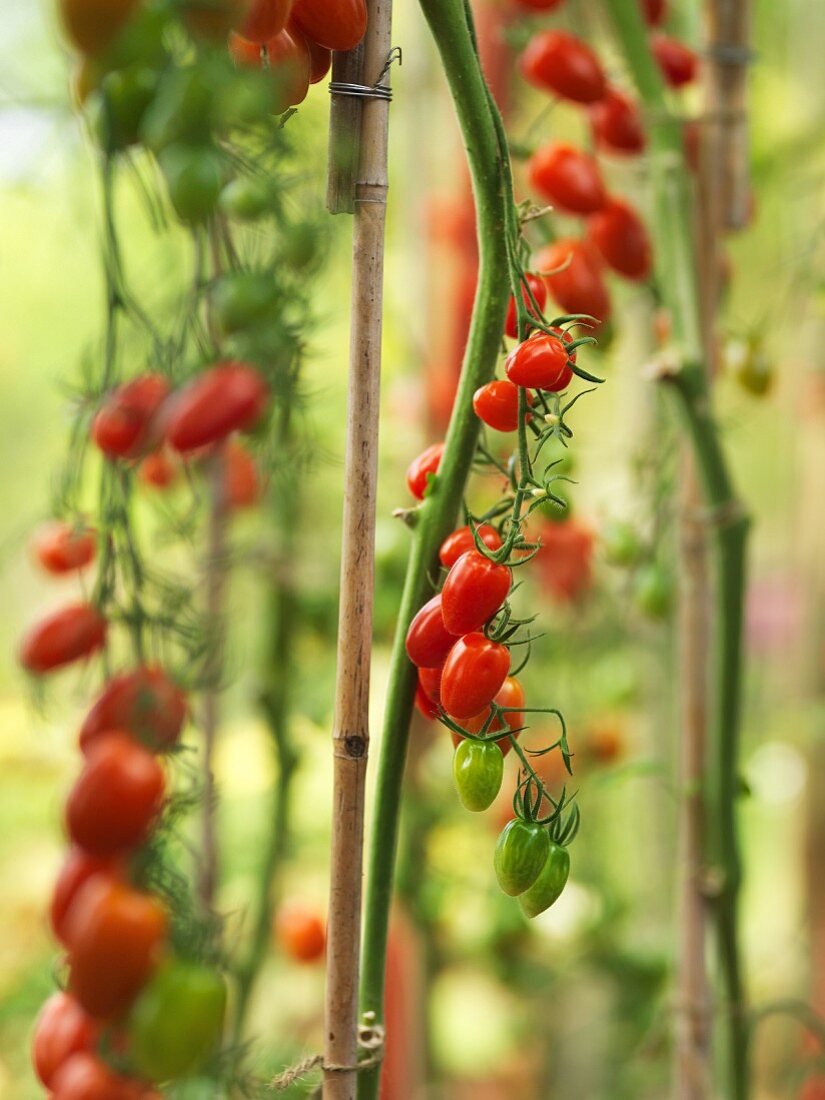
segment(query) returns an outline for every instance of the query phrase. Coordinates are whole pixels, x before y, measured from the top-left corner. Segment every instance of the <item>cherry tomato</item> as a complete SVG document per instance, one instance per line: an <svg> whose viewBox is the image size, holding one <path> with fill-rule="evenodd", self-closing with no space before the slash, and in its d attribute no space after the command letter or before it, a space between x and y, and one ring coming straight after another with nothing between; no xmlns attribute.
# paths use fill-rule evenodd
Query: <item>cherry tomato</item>
<svg viewBox="0 0 825 1100"><path fill-rule="evenodd" d="M117 152L138 143L143 119L156 95L159 79L158 73L153 69L140 64L108 72L99 82L100 108L94 127L101 146L109 152Z"/></svg>
<svg viewBox="0 0 825 1100"><path fill-rule="evenodd" d="M526 273L526 279L533 296L540 310L544 308L547 298L547 288L540 275ZM511 296L508 308L505 325L505 335L517 340L518 334L515 298ZM522 295L524 303L531 315L535 316L535 309L527 293L526 288L522 287Z"/></svg>
<svg viewBox="0 0 825 1100"><path fill-rule="evenodd" d="M127 733L111 732L97 738L88 751L86 763L69 796L66 807L66 820L68 832L73 842L94 856L105 857L134 848L144 840L160 809L165 785L163 770L154 755L133 740Z"/></svg>
<svg viewBox="0 0 825 1100"><path fill-rule="evenodd" d="M314 911L296 902L292 902L282 906L277 913L275 924L275 935L285 952L295 961L305 963L313 962L323 957L326 946L326 936L324 922Z"/></svg>
<svg viewBox="0 0 825 1100"><path fill-rule="evenodd" d="M106 622L95 607L87 603L76 603L54 612L33 626L23 637L20 648L20 662L27 671L37 674L49 672L91 655L104 645L107 631Z"/></svg>
<svg viewBox="0 0 825 1100"><path fill-rule="evenodd" d="M598 101L604 93L606 84L604 73L597 55L580 39L561 30L541 32L531 39L520 60L521 69L525 78L536 87L565 99L586 104Z"/></svg>
<svg viewBox="0 0 825 1100"><path fill-rule="evenodd" d="M512 712L504 714L502 718L495 718L484 733L493 733L508 729L514 732L523 726L523 716L521 712L525 706L525 695L521 683L514 677L508 675L493 701L503 709L513 708ZM480 713L460 720L462 727L471 733L480 734L490 716L491 707L487 706ZM510 736L505 736L495 742L505 757L513 745ZM453 733L453 744L458 745L462 739L459 734Z"/></svg>
<svg viewBox="0 0 825 1100"><path fill-rule="evenodd" d="M464 635L480 629L500 608L508 595L512 582L512 572L508 566L495 563L474 548L464 554L453 564L445 581L441 595L441 610L444 626L452 635Z"/></svg>
<svg viewBox="0 0 825 1100"><path fill-rule="evenodd" d="M138 996L132 1008L128 1023L130 1061L141 1075L152 1081L167 1081L188 1075L200 1068L213 1053L221 1038L224 1023L227 996L225 982L220 974L198 963L173 959L161 965Z"/></svg>
<svg viewBox="0 0 825 1100"><path fill-rule="evenodd" d="M199 225L208 220L214 213L224 181L225 171L223 159L217 149L209 145L192 145L185 143L173 143L164 147L159 154L158 160L167 185L170 202L179 219L186 225Z"/></svg>
<svg viewBox="0 0 825 1100"><path fill-rule="evenodd" d="M166 425L166 439L174 450L185 453L219 442L235 431L249 430L255 426L263 414L269 395L267 383L257 369L245 363L226 361L207 369L174 395Z"/></svg>
<svg viewBox="0 0 825 1100"><path fill-rule="evenodd" d="M159 665L145 665L127 673L119 673L111 678L89 712L82 725L79 737L81 751L87 754L98 738L110 730L124 730L145 745L156 750L169 749L177 743L188 714L186 695Z"/></svg>
<svg viewBox="0 0 825 1100"><path fill-rule="evenodd" d="M540 149L531 157L528 167L530 185L545 199L564 212L584 215L591 214L600 209L607 200L607 195L598 165L594 158L570 145L558 142Z"/></svg>
<svg viewBox="0 0 825 1100"><path fill-rule="evenodd" d="M157 966L166 936L167 917L159 900L105 876L96 876L87 882L78 893L69 913L67 924L70 970L69 988L81 1005L95 1018L117 1019L128 1009Z"/></svg>
<svg viewBox="0 0 825 1100"><path fill-rule="evenodd" d="M439 551L439 557L442 565L449 569L466 552L476 548L473 530L468 526L463 526L450 534L443 542ZM489 549L494 551L502 547L502 540L496 529L487 524L480 524L477 529L478 536Z"/></svg>
<svg viewBox="0 0 825 1100"><path fill-rule="evenodd" d="M232 28L240 24L249 12L252 0L183 0L183 13L186 24L193 33L216 43L222 43Z"/></svg>
<svg viewBox="0 0 825 1100"><path fill-rule="evenodd" d="M623 200L611 199L602 209L591 217L588 223L588 236L611 268L628 279L640 281L649 277L652 264L652 251L650 239L644 224L635 209Z"/></svg>
<svg viewBox="0 0 825 1100"><path fill-rule="evenodd" d="M657 563L653 562L640 569L635 577L634 586L634 597L637 606L642 613L649 618L658 620L665 619L672 605L673 593L673 587L671 579L667 572Z"/></svg>
<svg viewBox="0 0 825 1100"><path fill-rule="evenodd" d="M254 222L272 213L274 202L273 192L269 183L258 178L238 177L227 184L220 195L219 204L224 212L240 221Z"/></svg>
<svg viewBox="0 0 825 1100"><path fill-rule="evenodd" d="M243 21L237 28L240 35L245 39L262 44L282 31L286 26L293 0L253 0L252 5Z"/></svg>
<svg viewBox="0 0 825 1100"><path fill-rule="evenodd" d="M158 450L146 456L142 461L138 470L138 479L144 484L153 488L162 489L169 488L178 478L178 467L163 450Z"/></svg>
<svg viewBox="0 0 825 1100"><path fill-rule="evenodd" d="M562 893L568 879L570 866L569 851L552 840L549 845L549 851L541 871L532 886L518 896L519 905L528 918L533 918L550 908Z"/></svg>
<svg viewBox="0 0 825 1100"><path fill-rule="evenodd" d="M247 271L228 274L219 279L214 285L210 294L214 319L223 334L228 335L253 328L266 320L276 306L279 296L279 288L272 278L265 274Z"/></svg>
<svg viewBox="0 0 825 1100"><path fill-rule="evenodd" d="M601 532L601 541L606 559L610 564L622 567L632 567L638 563L643 553L643 543L635 526L629 522L614 521L604 526Z"/></svg>
<svg viewBox="0 0 825 1100"><path fill-rule="evenodd" d="M57 575L64 574L85 568L94 560L96 553L96 534L93 529L84 525L75 525L60 521L54 521L39 529L33 541L32 548L38 562L47 572Z"/></svg>
<svg viewBox="0 0 825 1100"><path fill-rule="evenodd" d="M116 860L94 857L79 848L71 848L60 870L53 892L50 907L50 923L55 937L66 946L68 918L71 907L82 886L94 876L103 875L114 878L120 874L120 866Z"/></svg>
<svg viewBox="0 0 825 1100"><path fill-rule="evenodd" d="M442 672L442 667L420 667L418 670L418 676L419 684L425 696L433 703L440 705L440 692Z"/></svg>
<svg viewBox="0 0 825 1100"><path fill-rule="evenodd" d="M437 594L428 601L414 617L407 632L406 643L407 653L412 663L421 668L435 668L441 665L455 642L455 636L446 629L442 613L442 594Z"/></svg>
<svg viewBox="0 0 825 1100"><path fill-rule="evenodd" d="M553 392L561 392L572 382L573 374L567 349L564 340L546 333L537 333L515 347L505 360L505 371L510 381L515 385Z"/></svg>
<svg viewBox="0 0 825 1100"><path fill-rule="evenodd" d="M141 0L59 0L58 8L62 24L71 43L84 54L93 56L103 53L113 42L138 9Z"/></svg>
<svg viewBox="0 0 825 1100"><path fill-rule="evenodd" d="M590 527L572 516L559 521L549 521L542 525L539 536L542 546L535 560L540 571L541 582L555 600L563 603L577 599L587 591L592 583L592 564L595 536Z"/></svg>
<svg viewBox="0 0 825 1100"><path fill-rule="evenodd" d="M290 19L288 29L292 35L301 34L305 40L310 59L310 84L315 84L319 82L326 76L330 69L332 60L332 54L331 50L321 45L305 34L294 20Z"/></svg>
<svg viewBox="0 0 825 1100"><path fill-rule="evenodd" d="M415 700L415 706L424 718L431 721L437 718L439 713L438 705L431 700L424 690L419 682L416 687Z"/></svg>
<svg viewBox="0 0 825 1100"><path fill-rule="evenodd" d="M445 444L441 442L430 446L415 459L408 468L406 476L407 485L410 492L416 499L423 500L429 483L430 475L435 475L438 471L444 450Z"/></svg>
<svg viewBox="0 0 825 1100"><path fill-rule="evenodd" d="M108 458L126 458L139 457L154 441L153 436L158 414L170 391L168 383L165 378L157 374L146 374L119 386L105 398L93 422L92 436L97 446Z"/></svg>
<svg viewBox="0 0 825 1100"><path fill-rule="evenodd" d="M312 64L307 39L301 35L286 29L267 41L266 48L270 76L272 80L274 100L273 113L278 114L303 102L307 95L312 73Z"/></svg>
<svg viewBox="0 0 825 1100"><path fill-rule="evenodd" d="M643 17L648 26L655 27L659 26L665 19L667 14L667 0L640 0Z"/></svg>
<svg viewBox="0 0 825 1100"><path fill-rule="evenodd" d="M454 778L460 800L465 808L473 812L482 812L490 807L500 791L503 777L504 757L497 744L493 742L480 742L462 738L455 751L453 765Z"/></svg>
<svg viewBox="0 0 825 1100"><path fill-rule="evenodd" d="M293 18L308 37L321 46L333 51L348 51L360 42L365 32L367 23L367 13L365 0L296 0L293 10Z"/></svg>
<svg viewBox="0 0 825 1100"><path fill-rule="evenodd" d="M232 511L253 507L260 499L262 490L257 468L253 455L239 443L230 438L223 450L222 456L223 468L221 489L225 505Z"/></svg>
<svg viewBox="0 0 825 1100"><path fill-rule="evenodd" d="M139 1082L122 1077L116 1074L101 1060L89 1052L81 1052L74 1055L64 1063L55 1078L51 1100L143 1100L146 1095L146 1086Z"/></svg>
<svg viewBox="0 0 825 1100"><path fill-rule="evenodd" d="M602 99L590 107L590 119L595 142L600 147L611 152L632 155L638 154L644 151L646 144L646 138L643 121L639 106L636 102L615 89L609 88Z"/></svg>
<svg viewBox="0 0 825 1100"><path fill-rule="evenodd" d="M474 632L466 635L456 642L446 660L442 674L441 689L442 703L446 712L460 720L477 714L491 702L504 683L509 670L510 656L507 648L486 638L483 634Z"/></svg>
<svg viewBox="0 0 825 1100"><path fill-rule="evenodd" d="M546 862L550 847L550 839L546 826L516 818L507 824L498 839L494 855L494 867L499 885L505 894L515 897L525 892L535 883Z"/></svg>
<svg viewBox="0 0 825 1100"><path fill-rule="evenodd" d="M510 380L496 380L480 388L475 393L473 399L473 407L476 414L485 424L500 432L512 432L518 428L519 388ZM528 396L528 404L532 404L532 399Z"/></svg>
<svg viewBox="0 0 825 1100"><path fill-rule="evenodd" d="M64 992L57 992L48 999L41 1010L36 1022L32 1044L32 1059L35 1072L43 1085L50 1088L57 1073L64 1063L75 1053L92 1050L97 1038L97 1027L94 1022L72 996Z"/></svg>
<svg viewBox="0 0 825 1100"><path fill-rule="evenodd" d="M651 38L652 51L666 83L673 88L680 88L693 82L696 78L698 70L698 57L692 49L677 39L656 32Z"/></svg>
<svg viewBox="0 0 825 1100"><path fill-rule="evenodd" d="M569 314L587 314L602 322L608 320L611 310L609 295L601 273L601 262L590 243L571 238L562 238L544 248L536 257L536 263L542 271L550 293L559 306Z"/></svg>

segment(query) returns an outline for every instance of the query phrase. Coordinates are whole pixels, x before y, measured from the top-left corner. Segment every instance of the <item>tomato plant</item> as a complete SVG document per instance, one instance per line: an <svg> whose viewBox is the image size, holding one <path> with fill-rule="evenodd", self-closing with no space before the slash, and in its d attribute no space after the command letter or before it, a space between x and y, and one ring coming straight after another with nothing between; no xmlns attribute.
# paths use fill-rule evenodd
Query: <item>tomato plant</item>
<svg viewBox="0 0 825 1100"><path fill-rule="evenodd" d="M71 605L53 613L34 625L24 636L20 648L20 662L27 671L37 674L50 672L81 659L88 657L104 646L108 625L96 608L85 602Z"/></svg>
<svg viewBox="0 0 825 1100"><path fill-rule="evenodd" d="M101 694L95 702L83 722L79 736L80 748L85 754L102 735L114 730L123 730L151 748L158 750L169 749L177 743L189 712L186 695L161 667L154 665L144 665L130 672L119 673L110 678Z"/></svg>
<svg viewBox="0 0 825 1100"><path fill-rule="evenodd" d="M113 459L138 457L152 446L156 440L154 434L160 409L171 391L167 380L159 374L147 374L119 386L105 398L93 422L92 435L96 444L106 456Z"/></svg>
<svg viewBox="0 0 825 1100"><path fill-rule="evenodd" d="M430 446L415 459L408 468L406 478L409 491L417 500L423 500L431 478L437 473L443 453L445 444L441 442Z"/></svg>
<svg viewBox="0 0 825 1100"><path fill-rule="evenodd" d="M499 885L505 894L515 897L525 892L536 882L546 862L550 848L550 838L546 827L538 822L516 818L507 824L498 839L494 856L494 867Z"/></svg>
<svg viewBox="0 0 825 1100"><path fill-rule="evenodd" d="M491 705L478 714L461 719L461 727L468 732L475 734L499 732L508 729L514 733L522 727L525 716L523 712L526 702L523 687L516 677L508 675L492 701L495 706L502 709L505 713L499 718ZM495 742L505 757L512 747L510 736L505 736ZM460 734L453 732L453 745L459 745L461 738Z"/></svg>
<svg viewBox="0 0 825 1100"><path fill-rule="evenodd" d="M222 441L234 431L244 431L253 428L262 416L269 397L268 387L262 375L256 368L241 362L222 362L204 371L172 397L165 425L165 435L170 446L178 452L188 453Z"/></svg>
<svg viewBox="0 0 825 1100"><path fill-rule="evenodd" d="M432 669L442 665L456 641L455 634L447 629L442 615L442 597L440 593L428 601L415 616L408 630L406 640L406 650L411 661L418 667Z"/></svg>
<svg viewBox="0 0 825 1100"><path fill-rule="evenodd" d="M599 167L595 159L571 145L557 142L541 148L531 157L528 167L529 180L532 187L544 199L567 213L581 215L591 214L602 208L607 200L607 195Z"/></svg>
<svg viewBox="0 0 825 1100"><path fill-rule="evenodd" d="M535 264L542 272L552 297L562 309L571 314L586 314L602 322L609 320L611 312L610 297L602 275L602 262L590 243L572 238L562 238L542 249L535 257Z"/></svg>
<svg viewBox="0 0 825 1100"><path fill-rule="evenodd" d="M533 300L540 311L545 308L547 297L547 289L543 279L537 274L527 273L525 277L527 286L522 288L522 297L524 304L530 313L535 316L535 309ZM511 295L505 322L505 335L513 339L518 339L516 300Z"/></svg>
<svg viewBox="0 0 825 1100"><path fill-rule="evenodd" d="M538 333L520 344L509 354L505 363L505 371L509 380L517 386L556 392L566 389L573 377L568 350L563 340L547 333Z"/></svg>
<svg viewBox="0 0 825 1100"><path fill-rule="evenodd" d="M463 526L450 534L441 545L439 552L439 558L443 566L448 569L466 552L477 547L471 526ZM501 537L496 529L488 524L480 524L476 529L477 536L489 549L494 551L500 548L502 544Z"/></svg>
<svg viewBox="0 0 825 1100"><path fill-rule="evenodd" d="M441 683L441 697L443 706L447 713L458 719L469 718L483 710L492 700L503 685L510 667L510 655L506 647L487 638L482 633L472 632L457 640L450 652L444 665Z"/></svg>
<svg viewBox="0 0 825 1100"><path fill-rule="evenodd" d="M510 432L518 429L518 419L519 391L517 386L509 380L496 380L478 389L473 397L473 408L480 420L497 431Z"/></svg>
<svg viewBox="0 0 825 1100"><path fill-rule="evenodd" d="M545 911L558 900L568 880L570 867L569 850L552 840L549 844L549 850L540 873L528 889L518 895L518 901L522 910L528 918L533 918Z"/></svg>
<svg viewBox="0 0 825 1100"><path fill-rule="evenodd" d="M580 39L563 31L555 30L540 33L533 37L521 57L521 70L528 81L543 90L562 98L585 104L597 102L604 93L606 84L603 70L595 53Z"/></svg>
<svg viewBox="0 0 825 1100"><path fill-rule="evenodd" d="M504 757L496 742L481 742L464 738L455 749L453 768L455 783L463 806L473 812L480 812L488 809L498 795L503 780Z"/></svg>

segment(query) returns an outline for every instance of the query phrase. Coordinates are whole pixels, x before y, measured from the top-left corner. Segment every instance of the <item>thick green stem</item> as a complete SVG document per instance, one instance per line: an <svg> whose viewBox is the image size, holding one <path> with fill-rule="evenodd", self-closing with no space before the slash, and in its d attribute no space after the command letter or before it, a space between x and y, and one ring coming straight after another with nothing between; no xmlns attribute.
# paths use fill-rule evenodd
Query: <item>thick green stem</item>
<svg viewBox="0 0 825 1100"><path fill-rule="evenodd" d="M716 598L713 614L714 693L710 740L705 779L705 826L704 849L707 891L714 923L727 1038L719 1053L724 1061L723 1094L733 1100L745 1100L749 1093L748 1066L748 1035L738 927L741 866L736 814L741 696L742 634L748 518L737 499L712 412L708 373L701 359L703 345L693 233L694 203L689 176L683 162L681 123L668 113L663 86L649 48L638 5L622 0L605 0L625 55L652 122L651 142L656 193L656 239L661 290L673 316L674 335L681 362L661 376L671 394L695 457L714 540Z"/></svg>
<svg viewBox="0 0 825 1100"><path fill-rule="evenodd" d="M417 675L405 652L405 636L411 619L431 593L429 578L437 566L437 548L453 527L475 450L480 425L472 413L472 394L492 378L499 353L509 290L507 231L507 204L511 202L502 168L502 152L495 122L463 0L421 0L421 5L434 36L451 89L470 164L476 206L480 257L478 289L459 387L442 461L433 490L416 512L413 539L393 651L378 766L377 789L370 848L365 917L361 1009L382 1021L387 938L398 830L398 819L410 721ZM358 1096L362 1100L377 1097L380 1070L361 1073Z"/></svg>

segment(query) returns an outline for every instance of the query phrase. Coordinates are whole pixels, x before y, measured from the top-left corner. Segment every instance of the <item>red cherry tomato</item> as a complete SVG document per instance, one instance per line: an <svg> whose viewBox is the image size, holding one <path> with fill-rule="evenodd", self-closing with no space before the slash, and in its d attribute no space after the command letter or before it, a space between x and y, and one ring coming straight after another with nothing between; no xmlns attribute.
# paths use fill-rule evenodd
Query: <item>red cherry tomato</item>
<svg viewBox="0 0 825 1100"><path fill-rule="evenodd" d="M463 635L478 630L499 610L507 597L512 583L512 572L508 566L494 562L473 548L460 557L450 569L441 594L441 610L444 626L452 635Z"/></svg>
<svg viewBox="0 0 825 1100"><path fill-rule="evenodd" d="M439 557L442 565L449 569L465 552L477 548L472 529L468 526L463 526L450 534L443 542L439 551ZM486 523L478 526L478 534L482 542L491 550L495 551L502 546L502 540L496 529Z"/></svg>
<svg viewBox="0 0 825 1100"><path fill-rule="evenodd" d="M95 876L78 892L69 914L67 924L70 970L69 989L92 1017L108 1020L119 1018L129 1007L154 970L160 958L166 934L167 920L164 909L159 900L104 876Z"/></svg>
<svg viewBox="0 0 825 1100"><path fill-rule="evenodd" d="M648 26L655 27L659 26L665 19L667 14L667 0L640 0L643 17Z"/></svg>
<svg viewBox="0 0 825 1100"><path fill-rule="evenodd" d="M168 383L164 377L156 374L147 374L119 386L106 397L95 418L92 427L92 436L97 446L109 458L129 458L138 457L149 448L154 441L154 431L160 409L170 392Z"/></svg>
<svg viewBox="0 0 825 1100"><path fill-rule="evenodd" d="M37 561L47 572L57 575L61 575L85 568L94 560L96 553L96 533L91 527L73 525L62 521L53 521L40 529L33 539L32 548Z"/></svg>
<svg viewBox="0 0 825 1100"><path fill-rule="evenodd" d="M522 684L514 677L508 675L493 701L503 708L515 708L518 712L525 707L525 696ZM515 731L524 725L524 715L520 713L505 714L503 720L495 719L486 732L491 733L508 728ZM489 706L478 714L461 720L462 727L471 733L479 734L490 716L491 710ZM509 735L496 741L504 756L510 751L512 744ZM455 747L463 738L459 734L453 732L452 737Z"/></svg>
<svg viewBox="0 0 825 1100"><path fill-rule="evenodd" d="M300 904L293 902L282 906L276 915L275 930L276 937L286 952L293 960L304 963L313 962L323 957L326 946L326 936L324 923L315 912Z"/></svg>
<svg viewBox="0 0 825 1100"><path fill-rule="evenodd" d="M406 475L407 486L411 494L418 500L423 500L429 481L429 476L437 473L443 454L445 444L441 442L432 445L420 454L409 466Z"/></svg>
<svg viewBox="0 0 825 1100"><path fill-rule="evenodd" d="M557 142L538 150L529 160L528 173L531 186L547 201L567 213L585 215L593 213L601 208L607 200L607 195L599 167L594 158L570 145Z"/></svg>
<svg viewBox="0 0 825 1100"><path fill-rule="evenodd" d="M59 1070L72 1055L82 1051L91 1051L97 1039L97 1027L94 1022L72 996L64 992L57 992L46 1001L36 1021L32 1044L32 1059L35 1072L44 1086L51 1087Z"/></svg>
<svg viewBox="0 0 825 1100"><path fill-rule="evenodd" d="M540 275L527 273L526 278L533 296L539 308L543 311L547 298L547 289ZM511 295L505 325L505 335L513 339L518 339L517 320L515 298ZM530 313L535 317L535 310L525 288L522 286L522 295L525 305Z"/></svg>
<svg viewBox="0 0 825 1100"><path fill-rule="evenodd" d="M287 28L293 36L301 35L305 41L310 59L310 84L315 84L321 81L330 70L332 58L332 51L319 44L305 34L294 20L290 18Z"/></svg>
<svg viewBox="0 0 825 1100"><path fill-rule="evenodd" d="M574 517L558 522L547 522L541 527L540 538L542 547L535 559L539 570L541 582L556 600L563 603L575 600L589 588L592 582L592 561L595 539L593 531Z"/></svg>
<svg viewBox="0 0 825 1100"><path fill-rule="evenodd" d="M565 99L586 104L598 101L604 93L606 81L602 67L595 53L580 39L565 32L556 30L539 33L529 43L520 60L522 72L526 79L538 88Z"/></svg>
<svg viewBox="0 0 825 1100"><path fill-rule="evenodd" d="M680 88L693 82L696 78L698 70L698 57L692 49L680 41L657 32L651 38L651 48L666 83L673 88Z"/></svg>
<svg viewBox="0 0 825 1100"><path fill-rule="evenodd" d="M615 89L609 88L602 99L590 108L590 119L595 142L600 147L611 152L632 155L642 153L646 145L646 138L643 121L639 106L636 102Z"/></svg>
<svg viewBox="0 0 825 1100"><path fill-rule="evenodd" d="M62 1066L55 1079L52 1100L142 1100L146 1095L146 1086L139 1082L122 1077L116 1074L102 1061L88 1052L82 1052L74 1055Z"/></svg>
<svg viewBox="0 0 825 1100"><path fill-rule="evenodd" d="M619 274L631 280L643 280L649 277L652 264L652 252L651 243L645 225L633 207L624 201L613 199L606 204L604 208L589 219L588 228L588 237L598 249L606 263Z"/></svg>
<svg viewBox="0 0 825 1100"><path fill-rule="evenodd" d="M415 701L415 705L421 715L426 719L431 721L437 718L439 713L438 705L431 700L420 684L416 684Z"/></svg>
<svg viewBox="0 0 825 1100"><path fill-rule="evenodd" d="M86 763L69 796L66 807L66 820L68 832L73 842L94 856L107 857L134 848L144 840L160 809L165 785L163 770L153 754L133 740L127 733L114 731L100 736L90 748Z"/></svg>
<svg viewBox="0 0 825 1100"><path fill-rule="evenodd" d="M111 878L119 877L120 865L116 860L98 858L90 855L79 848L71 848L60 871L53 891L50 908L50 923L55 937L66 946L66 931L68 923L68 915L75 898L83 885L96 875L105 875Z"/></svg>
<svg viewBox="0 0 825 1100"><path fill-rule="evenodd" d="M544 248L535 258L536 264L542 271L550 293L559 306L569 314L588 314L603 322L609 318L611 310L609 295L601 273L601 263L592 246L586 242L571 238L562 238Z"/></svg>
<svg viewBox="0 0 825 1100"><path fill-rule="evenodd" d="M274 113L278 114L303 102L308 92L312 68L309 49L306 37L285 29L267 41L265 45L270 75L273 81L275 96Z"/></svg>
<svg viewBox="0 0 825 1100"><path fill-rule="evenodd" d="M172 448L182 453L187 453L223 440L234 431L241 431L253 428L262 416L269 394L267 383L258 369L243 363L226 361L219 363L205 371L173 396L166 424L166 438Z"/></svg>
<svg viewBox="0 0 825 1100"><path fill-rule="evenodd" d="M365 0L296 0L293 10L293 18L307 36L320 45L330 50L341 51L348 51L358 44L364 36L367 24L367 13Z"/></svg>
<svg viewBox="0 0 825 1100"><path fill-rule="evenodd" d="M55 670L75 661L89 656L104 645L106 637L106 622L95 607L86 603L78 603L66 607L48 616L36 624L24 635L20 649L20 660L23 667L32 673L41 674Z"/></svg>
<svg viewBox="0 0 825 1100"><path fill-rule="evenodd" d="M286 26L293 0L254 0L244 20L238 28L238 33L245 39L262 44L282 31Z"/></svg>
<svg viewBox="0 0 825 1100"><path fill-rule="evenodd" d="M62 24L72 45L86 56L96 56L104 53L117 38L136 13L140 0L59 0L58 9Z"/></svg>
<svg viewBox="0 0 825 1100"><path fill-rule="evenodd" d="M488 706L501 688L508 673L510 664L509 652L506 647L490 640L480 633L470 633L459 639L451 651L444 665L441 686L442 704L447 712L460 720L476 715Z"/></svg>
<svg viewBox="0 0 825 1100"><path fill-rule="evenodd" d="M496 380L478 389L473 396L473 407L476 414L485 424L500 432L512 432L518 428L519 388L509 380ZM528 398L528 405L532 402Z"/></svg>
<svg viewBox="0 0 825 1100"><path fill-rule="evenodd" d="M428 601L419 611L411 622L406 639L406 651L412 663L419 667L432 668L441 665L455 642L455 638L445 627L442 615L442 595L438 594Z"/></svg>
<svg viewBox="0 0 825 1100"><path fill-rule="evenodd" d="M138 478L143 484L159 489L165 489L171 486L178 478L178 467L164 451L156 451L146 456L141 463L138 470Z"/></svg>
<svg viewBox="0 0 825 1100"><path fill-rule="evenodd" d="M248 450L235 440L229 440L224 448L223 455L222 493L225 504L232 511L248 508L258 503L261 497L262 489L254 457Z"/></svg>
<svg viewBox="0 0 825 1100"><path fill-rule="evenodd" d="M418 669L418 679L420 688L429 700L440 706L440 691L442 672L442 667L437 667L429 668L423 667Z"/></svg>
<svg viewBox="0 0 825 1100"><path fill-rule="evenodd" d="M79 740L81 751L87 754L94 743L102 734L114 730L124 730L145 745L157 750L169 749L177 743L188 714L186 695L158 665L145 665L127 673L119 673L111 678L85 718L80 731Z"/></svg>
<svg viewBox="0 0 825 1100"><path fill-rule="evenodd" d="M545 333L539 333L518 345L510 353L505 362L505 371L510 381L515 385L553 392L559 392L567 387L573 378L573 374L567 349L563 340Z"/></svg>

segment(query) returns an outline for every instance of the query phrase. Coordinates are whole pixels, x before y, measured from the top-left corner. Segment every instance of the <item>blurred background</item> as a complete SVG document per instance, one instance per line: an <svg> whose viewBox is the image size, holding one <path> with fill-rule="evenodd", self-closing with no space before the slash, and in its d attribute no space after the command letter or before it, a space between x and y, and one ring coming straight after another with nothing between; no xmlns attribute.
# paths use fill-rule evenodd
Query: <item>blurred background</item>
<svg viewBox="0 0 825 1100"><path fill-rule="evenodd" d="M509 795L479 823L460 808L452 785L450 736L439 726L415 717L391 953L392 1008L408 1041L394 1052L388 1100L417 1097L540 1100L663 1097L669 1081L673 994L677 735L671 588L675 582L676 451L671 421L644 369L656 347L657 303L643 286L612 284L614 325L586 365L608 380L573 411L567 515L541 520L547 546L522 599L539 613L545 633L524 680L530 704L559 707L567 717L582 821L568 888L556 906L530 925L495 885L491 860L496 833L509 815ZM717 385L718 412L742 495L754 518L747 620L748 674L743 757L744 937L750 994L757 1006L793 998L825 1008L825 632L825 145L823 141L825 8L814 0L754 0L756 56L752 82L753 222L729 242L731 276L723 322L726 368ZM75 736L91 686L81 673L65 673L35 699L14 661L14 650L23 627L58 600L61 586L41 578L25 550L31 531L45 517L68 440L68 392L103 325L99 196L91 149L69 102L69 59L49 4L0 0L0 505L0 978L0 1096L25 1100L41 1095L28 1066L28 1037L35 1012L51 987L55 954L43 914L62 854L60 803L76 771ZM399 4L394 38L405 54L394 76L378 549L373 728L377 729L408 538L391 511L409 504L403 471L425 444L443 436L472 279L472 219L449 102L423 22L412 4ZM304 380L309 397L303 427L312 450L298 542L293 738L300 756L280 895L324 917L326 885L332 707L349 292L349 223L335 218L327 262L313 285L315 318ZM266 627L255 573L241 562L232 577L231 681L219 749L222 894L230 944L244 936L244 908L254 887L276 769L257 703ZM276 1068L320 1042L323 968L294 960L273 940L250 1020L262 1065ZM154 236L138 195L125 183L118 197L120 225L135 285L175 289L184 267L182 239ZM793 1016L763 1022L754 1048L757 1097L798 1097L815 1048ZM517 78L499 87L516 147L551 136L583 137L581 118L563 105L552 109ZM322 201L328 99L321 85L291 123ZM645 162L605 163L605 174L644 210L648 195ZM700 4L679 0L673 17L682 37L698 43ZM261 519L252 513L239 519L232 536L244 547L261 540ZM492 3L482 17L515 43L522 31ZM633 567L617 565L617 543L631 534L641 548ZM571 3L567 21L602 35L600 20Z"/></svg>

